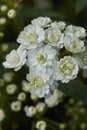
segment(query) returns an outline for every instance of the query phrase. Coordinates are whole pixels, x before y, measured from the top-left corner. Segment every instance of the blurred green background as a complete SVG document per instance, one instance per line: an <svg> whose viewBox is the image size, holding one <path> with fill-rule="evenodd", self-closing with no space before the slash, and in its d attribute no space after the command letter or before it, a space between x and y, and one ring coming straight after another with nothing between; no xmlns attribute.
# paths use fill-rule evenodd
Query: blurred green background
<svg viewBox="0 0 87 130"><path fill-rule="evenodd" d="M10 103L16 99L16 95L10 97L6 94L5 90L7 85L11 83L16 83L18 86L18 90L17 95L21 90L21 80L25 80L25 76L28 71L26 67L24 67L18 72L13 72L13 70L9 70L5 69L2 65L2 63L5 59L6 54L10 52L13 48L17 48L18 44L16 42L18 35L23 28L30 23L31 20L37 17L42 16L46 16L51 17L52 20L63 21L64 21L68 24L71 24L81 26L86 28L87 30L87 0L0 0L0 8L3 4L7 5L8 9L9 10L14 8L17 12L17 16L13 19L9 19L7 15L7 11L5 12L0 11L0 18L3 18L2 17L6 19L6 23L4 25L0 25L0 107L4 109L6 113L6 118L0 125L0 130L33 130L32 125L34 119L30 119L26 117L23 111L23 109L21 112L17 113L12 112L9 107ZM84 100L86 103L83 102L79 100L74 99L66 95L65 94L63 98L59 105L53 108L49 108L45 114L44 117L48 118L49 119L46 123L51 124L52 127L48 126L47 130L87 130L87 104L86 106L87 101L87 96L83 96L84 95L84 91L83 90L82 100ZM10 81L6 81L5 76L3 76L7 73L12 73L12 80ZM86 87L87 85L87 78L84 79L81 77L85 85ZM78 87L80 85L79 81L75 83ZM25 103L31 103L27 100L23 105L27 104ZM76 96L79 90L75 89L77 93L76 92ZM85 95L87 95L86 92L85 90ZM27 97L30 96L28 93ZM20 78L19 74L20 75L22 76ZM79 97L81 96L79 93ZM73 97L73 94L69 94L72 95Z"/></svg>

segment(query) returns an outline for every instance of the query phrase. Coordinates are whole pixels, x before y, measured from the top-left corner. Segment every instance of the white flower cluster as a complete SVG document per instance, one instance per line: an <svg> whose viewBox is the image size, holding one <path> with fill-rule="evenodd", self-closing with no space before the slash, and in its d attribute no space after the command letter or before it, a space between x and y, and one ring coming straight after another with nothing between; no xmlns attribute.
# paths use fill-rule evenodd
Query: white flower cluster
<svg viewBox="0 0 87 130"><path fill-rule="evenodd" d="M71 80L75 79L77 76L79 70L79 68L86 69L87 69L87 55L86 57L87 52L85 43L86 41L86 31L84 28L76 26L70 25L66 25L65 22L59 21L61 22L52 22L52 20L48 17L39 17L35 19L30 22L32 23L25 27L23 31L21 31L17 39L17 41L20 45L18 49L17 50L13 50L6 56L6 60L3 64L5 68L14 68L15 71L18 71L25 64L27 65L29 69L29 73L26 77L30 84L26 84L24 88L22 88L26 91L29 91L32 95L36 95L38 97L46 97L50 95L58 86L58 82L56 82L60 80L63 83L67 83ZM25 82L22 83L25 84Z"/></svg>

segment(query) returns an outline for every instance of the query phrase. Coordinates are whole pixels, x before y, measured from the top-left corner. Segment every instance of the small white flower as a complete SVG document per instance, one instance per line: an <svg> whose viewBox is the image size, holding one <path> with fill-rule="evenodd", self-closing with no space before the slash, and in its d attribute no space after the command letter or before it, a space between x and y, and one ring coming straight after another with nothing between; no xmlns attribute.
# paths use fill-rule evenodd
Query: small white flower
<svg viewBox="0 0 87 130"><path fill-rule="evenodd" d="M72 57L70 56L65 56L64 58L60 59L61 60L53 64L55 65L53 67L54 71L54 77L53 75L54 80L61 80L62 83L67 83L71 80L72 80L77 77L78 71L79 70L77 61Z"/></svg>
<svg viewBox="0 0 87 130"><path fill-rule="evenodd" d="M46 29L45 34L46 35L45 42L55 47L59 48L63 48L63 46L64 34L62 33L61 32L59 29L54 28L50 27L51 28Z"/></svg>
<svg viewBox="0 0 87 130"><path fill-rule="evenodd" d="M32 24L36 26L46 27L49 23L51 23L52 20L48 17L39 17L31 21Z"/></svg>
<svg viewBox="0 0 87 130"><path fill-rule="evenodd" d="M29 106L25 106L24 109L26 116L31 117L35 116L36 114L36 108L33 106L27 107Z"/></svg>
<svg viewBox="0 0 87 130"><path fill-rule="evenodd" d="M51 66L56 58L57 50L53 48L49 45L45 45L41 47L33 50L29 50L28 53L28 60L27 65L30 67L34 67L38 68L48 66L46 65Z"/></svg>
<svg viewBox="0 0 87 130"><path fill-rule="evenodd" d="M22 104L21 103L20 101L15 101L11 103L11 110L15 112L22 110L21 109Z"/></svg>
<svg viewBox="0 0 87 130"><path fill-rule="evenodd" d="M46 106L44 102L39 102L38 104L37 102L36 108L37 112L43 112L44 111Z"/></svg>
<svg viewBox="0 0 87 130"><path fill-rule="evenodd" d="M86 30L82 27L70 25L66 27L65 31L65 35L70 36L75 36L79 38L85 38L86 36Z"/></svg>
<svg viewBox="0 0 87 130"><path fill-rule="evenodd" d="M28 91L29 93L30 87L30 82L28 82L24 80L22 82L22 90L27 93Z"/></svg>
<svg viewBox="0 0 87 130"><path fill-rule="evenodd" d="M0 123L5 117L5 113L0 107Z"/></svg>
<svg viewBox="0 0 87 130"><path fill-rule="evenodd" d="M62 32L64 30L66 25L65 22L61 21L59 22L53 22L51 23L51 27L55 29L56 27L56 29L60 29Z"/></svg>
<svg viewBox="0 0 87 130"><path fill-rule="evenodd" d="M87 69L87 50L84 52L79 54L75 54L74 56L78 63L80 67L80 68L85 69Z"/></svg>
<svg viewBox="0 0 87 130"><path fill-rule="evenodd" d="M53 107L57 105L58 105L60 97L62 97L62 95L60 91L56 89L53 91L53 93L50 97L45 99L45 103L46 103L48 107Z"/></svg>
<svg viewBox="0 0 87 130"><path fill-rule="evenodd" d="M15 49L10 52L11 53L6 56L6 60L7 61L3 62L3 66L6 68L14 68L15 71L19 71L17 70L21 69L21 67L25 64L26 60L26 50L22 50L20 46L17 50L17 52Z"/></svg>
<svg viewBox="0 0 87 130"><path fill-rule="evenodd" d="M46 130L47 124L45 121L41 120L37 122L36 125L36 129L41 130Z"/></svg>
<svg viewBox="0 0 87 130"><path fill-rule="evenodd" d="M18 98L19 101L25 101L26 99L26 94L24 92L20 92L22 93L19 93L17 98Z"/></svg>
<svg viewBox="0 0 87 130"><path fill-rule="evenodd" d="M69 51L73 53L79 53L85 51L85 48L84 41L81 40L76 37L65 37L64 44L65 48Z"/></svg>
<svg viewBox="0 0 87 130"><path fill-rule="evenodd" d="M36 48L40 46L42 46L43 42L45 38L45 33L43 29L37 26L34 26L30 24L31 25L26 26L22 32L21 31L17 39L17 42L21 44L26 48L28 49L32 49Z"/></svg>
<svg viewBox="0 0 87 130"><path fill-rule="evenodd" d="M49 76L48 78L47 75L39 72L37 73L36 74L34 70L33 72L28 74L27 76L27 80L30 81L30 87L31 87L29 91L30 91L30 93L35 95L41 98L45 96L45 94L49 94L50 90L50 86L48 82L47 84L47 80L49 80Z"/></svg>
<svg viewBox="0 0 87 130"><path fill-rule="evenodd" d="M17 86L15 84L11 84L7 86L6 89L7 94L11 95L14 94L17 89Z"/></svg>

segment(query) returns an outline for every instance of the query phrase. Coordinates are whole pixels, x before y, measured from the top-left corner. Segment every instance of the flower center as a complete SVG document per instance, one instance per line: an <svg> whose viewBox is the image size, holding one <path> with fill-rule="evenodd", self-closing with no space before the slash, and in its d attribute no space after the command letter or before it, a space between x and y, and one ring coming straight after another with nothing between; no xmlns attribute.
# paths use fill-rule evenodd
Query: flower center
<svg viewBox="0 0 87 130"><path fill-rule="evenodd" d="M78 44L75 40L72 41L73 47L73 48L77 48Z"/></svg>
<svg viewBox="0 0 87 130"><path fill-rule="evenodd" d="M30 42L35 42L37 38L37 36L35 32L29 32L26 34L27 40L28 38Z"/></svg>
<svg viewBox="0 0 87 130"><path fill-rule="evenodd" d="M63 62L61 62L60 67L61 72L65 74L70 74L72 71L73 66L72 63L67 60Z"/></svg>
<svg viewBox="0 0 87 130"><path fill-rule="evenodd" d="M43 54L39 53L37 55L37 59L39 63L43 63L45 60L45 56Z"/></svg>
<svg viewBox="0 0 87 130"><path fill-rule="evenodd" d="M52 32L54 33L51 33L52 42L57 42L59 39L58 34L56 32Z"/></svg>
<svg viewBox="0 0 87 130"><path fill-rule="evenodd" d="M34 86L35 88L40 87L42 86L44 82L41 77L37 76L35 77L33 77L31 82L31 86Z"/></svg>

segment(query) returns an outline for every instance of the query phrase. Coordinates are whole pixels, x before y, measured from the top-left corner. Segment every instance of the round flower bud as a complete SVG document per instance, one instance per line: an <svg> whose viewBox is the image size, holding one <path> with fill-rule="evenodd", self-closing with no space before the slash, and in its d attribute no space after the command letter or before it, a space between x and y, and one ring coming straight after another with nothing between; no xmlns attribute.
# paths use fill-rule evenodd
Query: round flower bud
<svg viewBox="0 0 87 130"><path fill-rule="evenodd" d="M22 110L21 109L21 105L22 105L20 101L15 101L11 103L11 110L15 112Z"/></svg>
<svg viewBox="0 0 87 130"><path fill-rule="evenodd" d="M44 102L39 102L36 106L36 108L37 112L43 112L46 106Z"/></svg>
<svg viewBox="0 0 87 130"><path fill-rule="evenodd" d="M0 38L3 38L4 34L3 32L0 32Z"/></svg>
<svg viewBox="0 0 87 130"><path fill-rule="evenodd" d="M3 74L3 79L7 82L11 82L13 78L13 73L11 72L7 72Z"/></svg>
<svg viewBox="0 0 87 130"><path fill-rule="evenodd" d="M8 50L9 46L8 48L8 44L3 44L1 47L1 48L3 52Z"/></svg>
<svg viewBox="0 0 87 130"><path fill-rule="evenodd" d="M5 25L6 23L6 18L2 17L1 19L0 17L0 25Z"/></svg>
<svg viewBox="0 0 87 130"><path fill-rule="evenodd" d="M7 11L8 8L7 5L1 5L1 9L0 7L1 12L3 12L3 13Z"/></svg>
<svg viewBox="0 0 87 130"><path fill-rule="evenodd" d="M16 16L16 10L12 9L10 9L7 14L7 16L11 19L15 18Z"/></svg>
<svg viewBox="0 0 87 130"><path fill-rule="evenodd" d="M85 122L82 122L80 125L80 129L82 130L86 130L87 126Z"/></svg>
<svg viewBox="0 0 87 130"><path fill-rule="evenodd" d="M59 125L60 129L63 129L61 130L65 129L66 125L65 127L65 123L64 125L63 123Z"/></svg>
<svg viewBox="0 0 87 130"><path fill-rule="evenodd" d="M7 86L6 89L7 94L11 95L14 94L17 89L17 86L15 84L11 84Z"/></svg>
<svg viewBox="0 0 87 130"><path fill-rule="evenodd" d="M31 117L33 117L36 113L36 108L33 106L27 107L29 106L25 106L24 110L26 114L26 116Z"/></svg>
<svg viewBox="0 0 87 130"><path fill-rule="evenodd" d="M20 92L22 93L19 93L18 98L19 101L25 101L26 99L26 94L24 92Z"/></svg>
<svg viewBox="0 0 87 130"><path fill-rule="evenodd" d="M29 93L30 87L30 83L24 80L22 82L22 90L27 93L28 91Z"/></svg>
<svg viewBox="0 0 87 130"><path fill-rule="evenodd" d="M38 100L38 97L35 95L31 94L30 96L31 100L36 101Z"/></svg>
<svg viewBox="0 0 87 130"><path fill-rule="evenodd" d="M0 122L5 118L5 114L3 110L1 108L0 110Z"/></svg>
<svg viewBox="0 0 87 130"><path fill-rule="evenodd" d="M45 130L47 126L47 123L46 122L41 120L42 121L38 121L36 124L36 129L41 130Z"/></svg>

